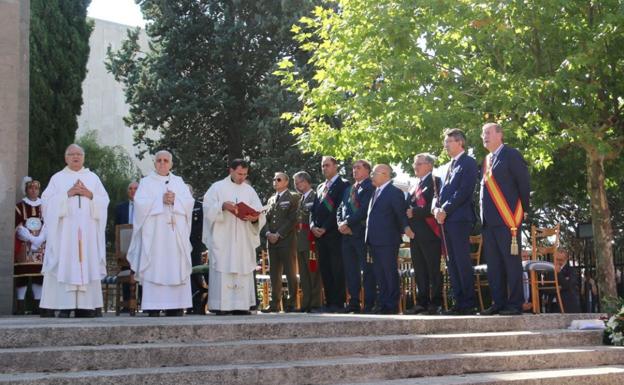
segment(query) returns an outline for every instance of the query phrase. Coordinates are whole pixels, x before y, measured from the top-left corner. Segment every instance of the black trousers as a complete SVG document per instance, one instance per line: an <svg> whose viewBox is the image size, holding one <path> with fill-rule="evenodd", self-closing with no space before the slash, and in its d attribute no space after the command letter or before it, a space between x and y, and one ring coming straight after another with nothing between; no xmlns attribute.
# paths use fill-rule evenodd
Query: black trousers
<svg viewBox="0 0 624 385"><path fill-rule="evenodd" d="M439 238L431 239L412 239L410 242L410 249L412 262L418 291L417 300L418 304L426 308L430 306L441 306L442 302L442 277L440 269L441 251L441 242Z"/></svg>
<svg viewBox="0 0 624 385"><path fill-rule="evenodd" d="M343 308L346 294L341 242L341 235L336 230L323 235L321 238L316 238L316 247L320 271L324 289L326 306Z"/></svg>

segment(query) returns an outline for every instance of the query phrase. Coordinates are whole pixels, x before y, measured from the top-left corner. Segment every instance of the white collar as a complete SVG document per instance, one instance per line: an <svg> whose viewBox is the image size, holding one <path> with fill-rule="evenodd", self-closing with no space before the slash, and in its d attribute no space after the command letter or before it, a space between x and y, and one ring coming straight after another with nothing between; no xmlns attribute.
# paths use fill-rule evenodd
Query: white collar
<svg viewBox="0 0 624 385"><path fill-rule="evenodd" d="M497 157L500 153L504 145L502 142L497 148L496 150L491 153L492 157Z"/></svg>
<svg viewBox="0 0 624 385"><path fill-rule="evenodd" d="M30 200L28 197L24 197L22 200L26 203L33 207L37 207L41 205L42 203L41 199L39 197L34 201Z"/></svg>
<svg viewBox="0 0 624 385"><path fill-rule="evenodd" d="M464 150L454 157L453 156L453 160L457 161L465 152L465 150Z"/></svg>
<svg viewBox="0 0 624 385"><path fill-rule="evenodd" d="M377 188L378 192L379 190L379 195L383 190L384 188L392 182L392 180L390 180L388 181L382 185L378 187Z"/></svg>

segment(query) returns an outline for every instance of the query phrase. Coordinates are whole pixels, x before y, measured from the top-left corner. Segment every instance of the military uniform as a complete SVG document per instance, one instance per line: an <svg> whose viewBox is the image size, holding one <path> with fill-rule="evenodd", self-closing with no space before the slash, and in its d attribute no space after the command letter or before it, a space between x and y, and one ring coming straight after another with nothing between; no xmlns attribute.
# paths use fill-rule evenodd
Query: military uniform
<svg viewBox="0 0 624 385"><path fill-rule="evenodd" d="M294 254L296 237L295 234L295 227L297 219L297 210L299 201L299 197L287 190L279 194L277 193L269 199L268 204L266 231L279 234L279 240L273 244L268 241L268 248L270 268L270 274L272 291L270 309L272 311L278 311L281 300L282 284L282 273L285 272L288 284L289 297L284 305L284 310L291 311L295 309L297 288L297 280L294 262Z"/></svg>
<svg viewBox="0 0 624 385"><path fill-rule="evenodd" d="M302 295L301 310L308 311L321 307L321 280L319 272L315 269L311 271L309 262L311 249L310 232L310 212L317 194L311 188L306 196L302 195L300 199L297 215L298 220L297 227L297 256L299 271L300 283L302 291Z"/></svg>

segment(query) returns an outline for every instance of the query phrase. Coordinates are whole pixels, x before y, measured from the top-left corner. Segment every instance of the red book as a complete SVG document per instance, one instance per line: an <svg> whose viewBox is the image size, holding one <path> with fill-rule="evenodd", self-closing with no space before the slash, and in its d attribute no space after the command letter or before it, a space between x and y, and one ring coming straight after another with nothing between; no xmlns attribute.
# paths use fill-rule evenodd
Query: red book
<svg viewBox="0 0 624 385"><path fill-rule="evenodd" d="M257 216L261 213L257 211L243 202L240 202L236 204L237 209L237 213L236 216L241 219L243 219L249 215L253 216Z"/></svg>

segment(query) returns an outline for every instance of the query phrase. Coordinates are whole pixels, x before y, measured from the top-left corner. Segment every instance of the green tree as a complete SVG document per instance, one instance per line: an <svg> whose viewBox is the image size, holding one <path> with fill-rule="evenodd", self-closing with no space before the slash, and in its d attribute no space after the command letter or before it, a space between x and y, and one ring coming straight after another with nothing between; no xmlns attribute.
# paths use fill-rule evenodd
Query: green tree
<svg viewBox="0 0 624 385"><path fill-rule="evenodd" d="M74 141L75 133L78 127L77 118L80 112L82 103L82 83L86 75L86 65L89 53L89 38L94 25L86 19L86 12L91 0L31 0L30 47L30 92L29 171L32 176L40 179L45 186L53 173L64 166L64 149Z"/></svg>
<svg viewBox="0 0 624 385"><path fill-rule="evenodd" d="M135 131L135 143L141 146L143 153L165 148L173 153L175 172L183 176L199 191L204 190L215 180L225 176L228 160L244 156L253 160L251 180L260 192L269 190L270 177L264 171L293 170L307 166L311 157L302 155L287 123L278 121L281 113L295 108L296 97L283 91L272 73L280 58L291 53L297 47L289 31L292 24L310 8L311 0L266 1L210 0L190 1L138 0L147 22L146 31L150 41L150 51L141 52L138 42L138 31L129 31L128 38L117 52L110 51L107 67L124 86L130 109L126 122Z"/></svg>
<svg viewBox="0 0 624 385"><path fill-rule="evenodd" d="M127 188L130 182L139 180L141 176L130 155L120 146L103 146L98 143L96 131L89 131L75 141L85 150L85 166L98 175L104 186L109 196L110 202L108 208L107 231L107 247L110 249L114 240L114 217L116 204L121 202L127 200Z"/></svg>
<svg viewBox="0 0 624 385"><path fill-rule="evenodd" d="M531 1L421 0L340 0L337 8L316 8L313 17L303 18L294 30L301 47L311 53L315 71L313 83L298 76L293 63L285 59L280 65L284 83L301 96L303 108L283 116L295 126L304 150L335 153L345 159L359 153L376 161L402 162L416 151L440 149L440 133L443 128L457 126L467 130L472 143L479 142L478 136L483 122L495 120L505 127L506 141L520 148L531 163L534 175L553 165L553 157L560 149L573 148L583 159L575 158L586 177L583 186L593 224L599 286L603 299L615 295L612 242L613 236L607 190L622 184L621 173L609 177L605 171L620 155L624 145L623 92L624 5L621 0L588 1L576 0ZM480 145L474 147L479 158L484 152Z"/></svg>

